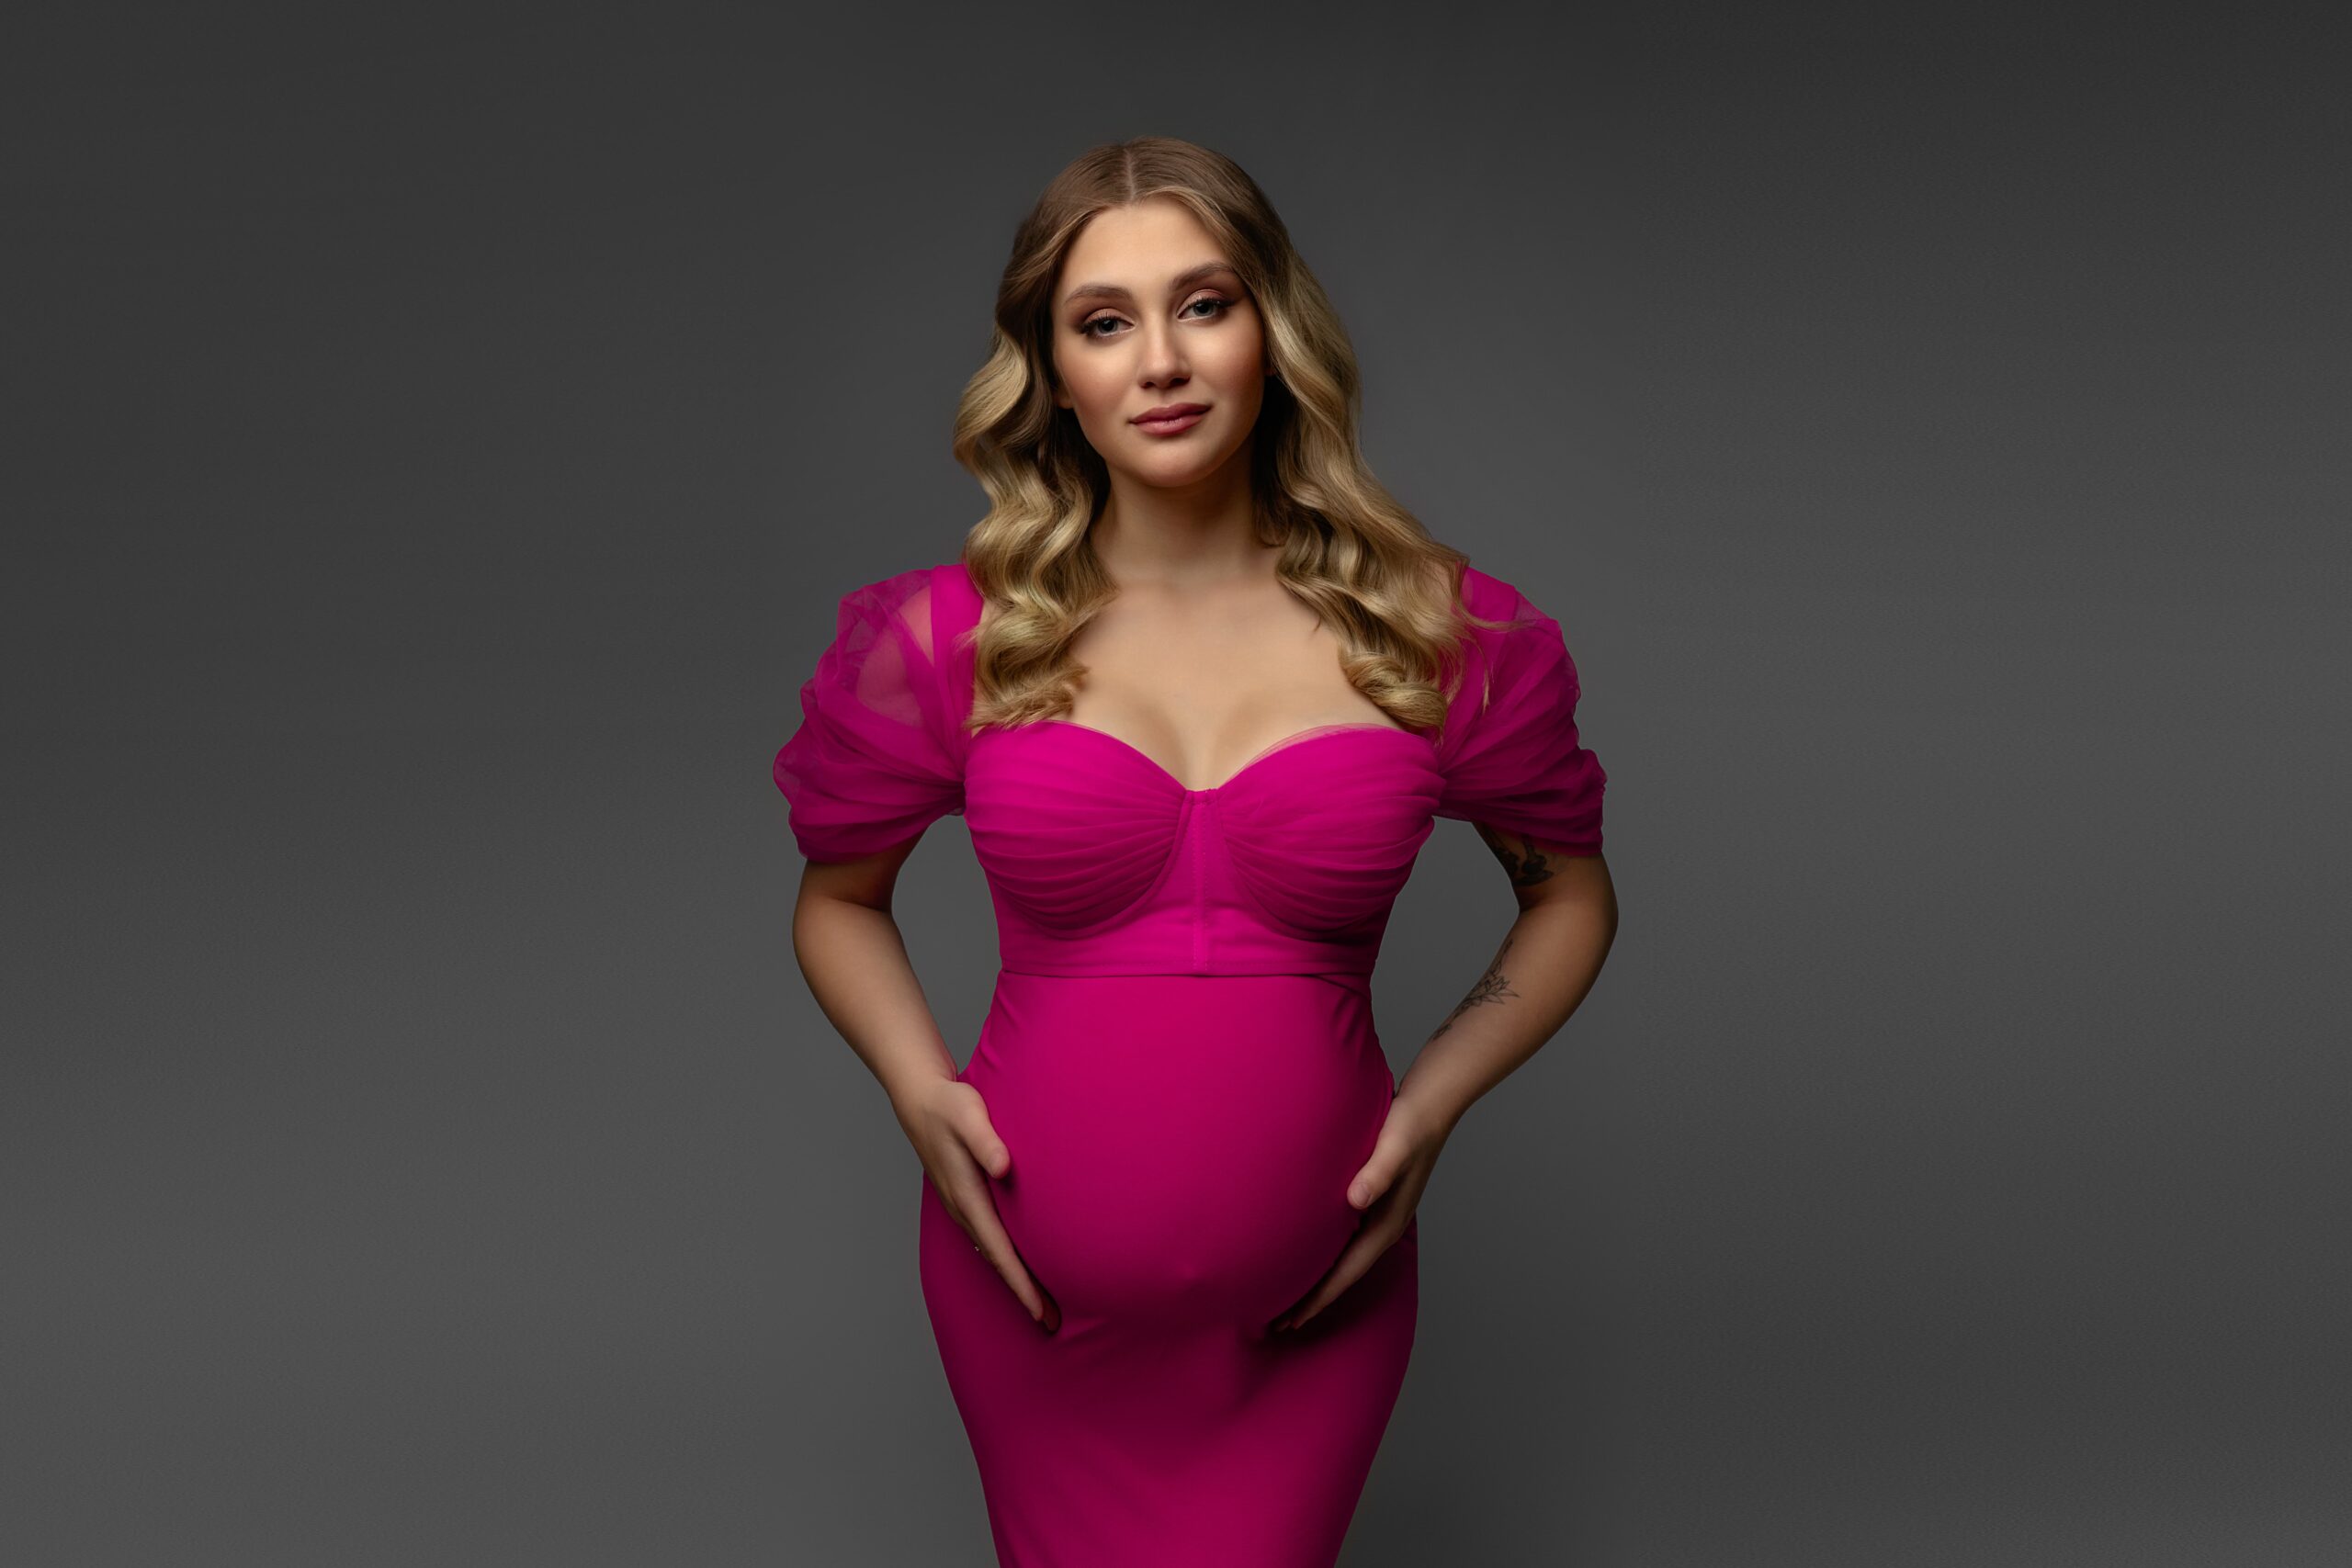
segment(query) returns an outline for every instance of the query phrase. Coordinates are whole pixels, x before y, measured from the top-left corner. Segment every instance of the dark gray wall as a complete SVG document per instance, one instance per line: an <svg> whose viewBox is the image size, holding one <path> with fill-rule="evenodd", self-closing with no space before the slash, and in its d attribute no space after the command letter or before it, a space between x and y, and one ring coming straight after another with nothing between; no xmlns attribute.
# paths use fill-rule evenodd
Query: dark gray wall
<svg viewBox="0 0 2352 1568"><path fill-rule="evenodd" d="M2346 1412L2344 545L2348 357L2340 82L2318 9L2155 24L2145 9L1645 6L1268 21L1243 9L831 14L744 5L620 7L43 7L6 52L7 1049L0 1060L0 1560L43 1566L983 1563L986 1521L915 1281L916 1164L876 1088L810 1003L788 947L797 864L766 769L846 588L955 553L982 499L945 450L1014 220L1053 171L1092 142L1152 130L1216 145L1256 174L1345 314L1366 367L1369 460L1430 525L1561 617L1584 674L1626 924L1599 990L1558 1039L1465 1120L1421 1209L1426 1300L1416 1360L1346 1555L1351 1567L2339 1564L2352 1552ZM1442 823L1398 912L1377 995L1397 1065L1484 967L1511 907L1475 836ZM902 919L943 1027L967 1051L994 967L985 892L953 818L907 868Z"/></svg>

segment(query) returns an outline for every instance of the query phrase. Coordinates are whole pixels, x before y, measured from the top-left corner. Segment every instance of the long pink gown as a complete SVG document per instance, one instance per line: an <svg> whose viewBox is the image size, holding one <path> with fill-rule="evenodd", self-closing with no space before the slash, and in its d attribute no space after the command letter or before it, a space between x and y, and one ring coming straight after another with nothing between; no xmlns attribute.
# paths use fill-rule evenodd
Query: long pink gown
<svg viewBox="0 0 2352 1568"><path fill-rule="evenodd" d="M992 895L1001 960L991 1004L962 1078L978 1089L1012 1164L991 1193L1012 1242L1063 1314L1057 1333L1044 1332L921 1178L919 1275L945 1376L973 1449L1001 1568L1331 1568L1407 1371L1418 1313L1418 1221L1354 1284L1303 1327L1270 1334L1265 1325L1319 1280L1361 1222L1344 1190L1373 1149L1396 1087L1375 1028L1368 984L1390 911L1438 815L1483 822L1597 854L1605 775L1577 733L1577 677L1558 626L1505 581L1469 568L1464 604L1517 627L1476 634L1453 711L1434 737L1380 722L1321 726L1276 743L1216 787L1193 790L1126 741L1064 720L964 734L973 694L968 633L983 605L960 563L910 569L843 597L835 638L801 693L803 721L774 761L799 850L812 861L853 859L913 837L944 814L961 811Z"/></svg>

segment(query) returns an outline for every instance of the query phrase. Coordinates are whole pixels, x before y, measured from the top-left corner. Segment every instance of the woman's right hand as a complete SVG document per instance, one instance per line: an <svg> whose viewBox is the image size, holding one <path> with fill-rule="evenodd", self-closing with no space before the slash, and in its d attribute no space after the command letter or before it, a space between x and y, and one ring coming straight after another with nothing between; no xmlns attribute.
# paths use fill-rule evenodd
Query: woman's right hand
<svg viewBox="0 0 2352 1568"><path fill-rule="evenodd" d="M993 1129L978 1089L958 1078L939 1078L892 1101L901 1125L948 1211L1036 1321L1049 1332L1059 1328L1059 1309L1031 1277L997 1213L988 1181L1003 1178L1011 1167L1010 1151Z"/></svg>

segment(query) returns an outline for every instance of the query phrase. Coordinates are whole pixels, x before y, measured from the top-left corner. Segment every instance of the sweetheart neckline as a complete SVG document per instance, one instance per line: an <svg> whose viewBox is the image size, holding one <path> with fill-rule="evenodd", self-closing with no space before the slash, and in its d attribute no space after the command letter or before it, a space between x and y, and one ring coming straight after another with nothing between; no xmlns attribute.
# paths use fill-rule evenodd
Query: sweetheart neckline
<svg viewBox="0 0 2352 1568"><path fill-rule="evenodd" d="M1107 730L1069 719L1055 717L1032 721L1035 726L1064 728L1098 736L1135 757L1188 795L1211 795L1226 790L1273 755L1296 744L1350 731L1385 731L1430 746L1427 738L1397 725L1373 721L1349 721L1316 726L1287 735L1260 750L1217 784L1198 788L1184 784L1182 780L1140 748Z"/></svg>

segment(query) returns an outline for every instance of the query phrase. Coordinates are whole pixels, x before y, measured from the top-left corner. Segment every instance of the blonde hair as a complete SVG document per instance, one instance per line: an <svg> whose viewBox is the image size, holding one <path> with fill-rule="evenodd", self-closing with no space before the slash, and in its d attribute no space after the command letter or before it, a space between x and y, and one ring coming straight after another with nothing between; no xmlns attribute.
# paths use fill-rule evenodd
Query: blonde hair
<svg viewBox="0 0 2352 1568"><path fill-rule="evenodd" d="M1348 681L1405 728L1437 728L1459 681L1468 627L1503 626L1469 613L1461 601L1465 555L1438 541L1373 477L1357 446L1361 378L1351 345L1334 309L1258 185L1229 157L1180 139L1139 137L1091 149L1055 176L1019 227L998 289L990 353L963 392L955 424L954 457L978 479L992 505L966 538L961 560L987 606L976 632L973 728L1066 716L1083 669L1070 651L1076 634L1116 592L1091 544L1091 527L1108 494L1107 470L1075 421L1054 399L1052 292L1068 252L1085 223L1100 211L1162 196L1180 201L1219 243L1260 310L1273 371L1252 437L1251 481L1260 542L1279 547L1278 578L1335 632Z"/></svg>

